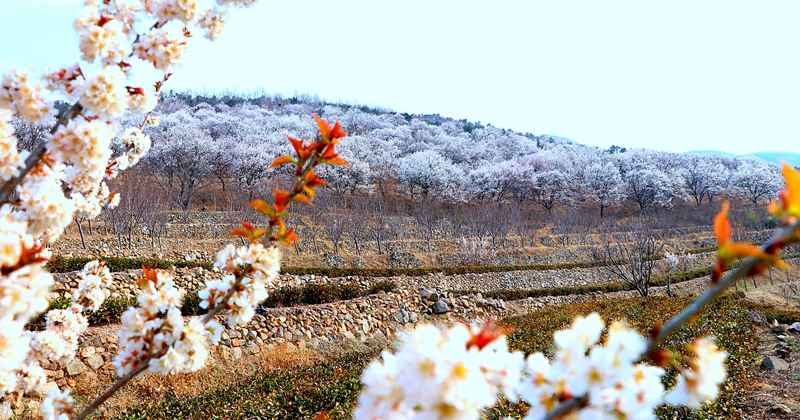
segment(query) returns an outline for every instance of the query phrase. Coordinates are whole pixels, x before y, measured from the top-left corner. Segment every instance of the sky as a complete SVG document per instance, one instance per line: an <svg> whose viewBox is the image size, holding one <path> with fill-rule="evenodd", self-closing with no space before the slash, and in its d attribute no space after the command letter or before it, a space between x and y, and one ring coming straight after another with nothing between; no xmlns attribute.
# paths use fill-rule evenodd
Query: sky
<svg viewBox="0 0 800 420"><path fill-rule="evenodd" d="M209 42L199 34L190 40L191 56L169 81L165 89L263 91L290 95L296 92L314 94L327 100L371 105L408 113L433 113L536 134L553 134L603 148L613 145L673 151L712 150L740 153L772 150L800 152L800 24L800 2L688 1L654 2L632 1L416 1L347 1L341 0L277 2L262 0L253 8L234 11L220 40ZM53 69L79 62L80 54L72 22L83 1L77 0L0 0L0 71L20 65L36 70ZM134 66L136 82L151 84L159 74Z"/></svg>

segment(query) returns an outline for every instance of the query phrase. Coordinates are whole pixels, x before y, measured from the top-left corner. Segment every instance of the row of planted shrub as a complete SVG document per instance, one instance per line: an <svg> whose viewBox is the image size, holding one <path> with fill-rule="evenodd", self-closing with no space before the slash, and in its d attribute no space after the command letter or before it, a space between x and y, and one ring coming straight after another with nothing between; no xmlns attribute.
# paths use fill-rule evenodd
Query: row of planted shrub
<svg viewBox="0 0 800 420"><path fill-rule="evenodd" d="M603 266L611 263L606 261L581 262L550 264L512 265L494 266L450 266L407 268L317 267L281 267L281 273L295 275L313 275L331 277L346 277L350 276L369 277L418 276L434 273L441 273L447 275L474 274L515 271L537 271L557 269L589 268ZM106 257L100 257L106 264L112 272L140 269L144 266L152 268L166 269L171 267L182 268L190 268L201 267L208 270L212 269L213 263L206 261L182 261L160 260L144 258ZM81 270L85 264L97 258L83 257L66 257L56 255L46 266L47 270L54 273L62 273ZM716 248L699 248L685 252L691 254L697 254L712 251ZM656 255L657 260L664 257L661 255Z"/></svg>
<svg viewBox="0 0 800 420"><path fill-rule="evenodd" d="M288 307L300 304L319 304L351 299L378 293L381 291L388 292L396 291L397 285L394 281L387 281L378 282L367 289L361 289L357 283L349 283L341 285L331 284L309 284L298 287L285 287L272 291L267 299L260 305L267 307ZM84 311L90 326L100 326L120 322L122 313L130 306L138 306L136 298L110 298L105 300L98 311ZM45 314L51 310L69 308L71 304L71 298L62 297L51 300L45 313L39 315L28 323L28 330L42 330L45 325ZM186 294L183 300L181 310L183 316L201 315L207 313L206 309L200 307L200 299L196 292Z"/></svg>

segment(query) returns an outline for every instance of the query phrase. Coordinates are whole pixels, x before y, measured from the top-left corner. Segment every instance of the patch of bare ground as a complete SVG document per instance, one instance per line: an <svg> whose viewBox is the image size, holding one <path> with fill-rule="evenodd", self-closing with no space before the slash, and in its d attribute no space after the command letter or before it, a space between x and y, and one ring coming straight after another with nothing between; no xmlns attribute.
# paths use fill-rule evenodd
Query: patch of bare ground
<svg viewBox="0 0 800 420"><path fill-rule="evenodd" d="M752 373L751 391L746 402L744 412L745 418L754 420L781 419L800 419L800 336L789 337L785 340L793 351L785 360L789 365L788 370L761 370L760 363L763 358L777 355L776 347L781 343L767 326L758 325L755 329L760 339L758 351L759 359L753 364Z"/></svg>

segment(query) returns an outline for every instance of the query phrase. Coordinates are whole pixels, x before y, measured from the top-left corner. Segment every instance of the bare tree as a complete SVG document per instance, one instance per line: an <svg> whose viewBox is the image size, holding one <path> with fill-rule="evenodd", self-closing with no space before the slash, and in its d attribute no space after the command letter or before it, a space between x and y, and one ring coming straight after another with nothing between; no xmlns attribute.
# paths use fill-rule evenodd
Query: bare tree
<svg viewBox="0 0 800 420"><path fill-rule="evenodd" d="M163 252L162 238L170 219L169 211L169 206L166 198L160 195L153 195L150 199L149 204L144 211L142 219L143 230L151 238L151 248L155 248L156 241L158 242L159 250Z"/></svg>
<svg viewBox="0 0 800 420"><path fill-rule="evenodd" d="M606 262L599 268L633 287L642 296L648 296L654 266L657 260L655 256L663 251L664 242L659 233L653 229L648 220L644 219L638 219L628 225L629 231L610 233L606 231L601 233L599 244L592 248L593 260Z"/></svg>
<svg viewBox="0 0 800 420"><path fill-rule="evenodd" d="M353 203L349 217L346 220L346 225L345 227L347 234L353 242L357 255L361 256L361 248L363 241L367 236L367 231L369 223L368 206L363 200L357 199Z"/></svg>
<svg viewBox="0 0 800 420"><path fill-rule="evenodd" d="M563 212L552 214L551 218L553 225L555 231L559 233L559 240L563 248L568 247L571 243L570 236L576 232L577 230L580 217L573 211L563 211Z"/></svg>
<svg viewBox="0 0 800 420"><path fill-rule="evenodd" d="M387 205L385 200L378 198L367 201L369 210L370 220L368 231L369 236L377 243L378 254L383 254L382 244L385 244L391 236L391 230L389 226L388 213ZM386 251L388 254L388 244L386 247Z"/></svg>
<svg viewBox="0 0 800 420"><path fill-rule="evenodd" d="M525 247L527 243L534 247L535 243L535 239L539 226L539 222L533 218L528 216L528 212L524 205L517 203L512 209L512 214L510 218L512 222L514 230L520 239L520 246Z"/></svg>
<svg viewBox="0 0 800 420"><path fill-rule="evenodd" d="M338 255L339 253L339 247L347 222L346 215L329 213L325 219L325 223L323 227L323 230L326 236L333 244L333 252Z"/></svg>
<svg viewBox="0 0 800 420"><path fill-rule="evenodd" d="M505 247L508 234L511 229L512 223L513 212L509 204L501 202L493 201L481 206L481 210L484 214L484 224L487 234L491 237L492 245L496 247L499 246Z"/></svg>
<svg viewBox="0 0 800 420"><path fill-rule="evenodd" d="M443 215L440 210L434 203L429 200L421 200L420 202L414 205L413 216L418 228L421 233L426 245L427 252L431 252L432 243L436 235L436 228Z"/></svg>

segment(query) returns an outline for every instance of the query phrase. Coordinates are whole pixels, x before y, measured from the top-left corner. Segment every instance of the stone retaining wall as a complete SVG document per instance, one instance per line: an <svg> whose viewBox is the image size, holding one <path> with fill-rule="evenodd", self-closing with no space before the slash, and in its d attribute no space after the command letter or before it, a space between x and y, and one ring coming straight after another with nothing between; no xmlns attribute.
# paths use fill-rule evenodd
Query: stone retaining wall
<svg viewBox="0 0 800 420"><path fill-rule="evenodd" d="M318 347L337 344L349 340L364 341L370 339L386 340L393 337L401 330L422 322L442 322L446 323L483 321L492 316L498 318L508 314L504 304L498 300L487 302L478 295L459 297L452 296L443 291L436 292L437 299L423 299L417 290L402 289L392 293L381 293L345 301L297 307L260 309L250 322L242 326L226 327L222 335L219 345L212 348L212 357L227 360L258 352L260 347L283 343L291 343L300 347ZM79 340L78 357L64 365L52 362L43 367L48 373L48 387L74 386L77 380L92 380L96 375L111 376L115 372L111 362L118 349L117 333L119 325L91 327ZM434 305L447 304L447 313L434 314ZM221 316L217 318L221 323L225 318Z"/></svg>

